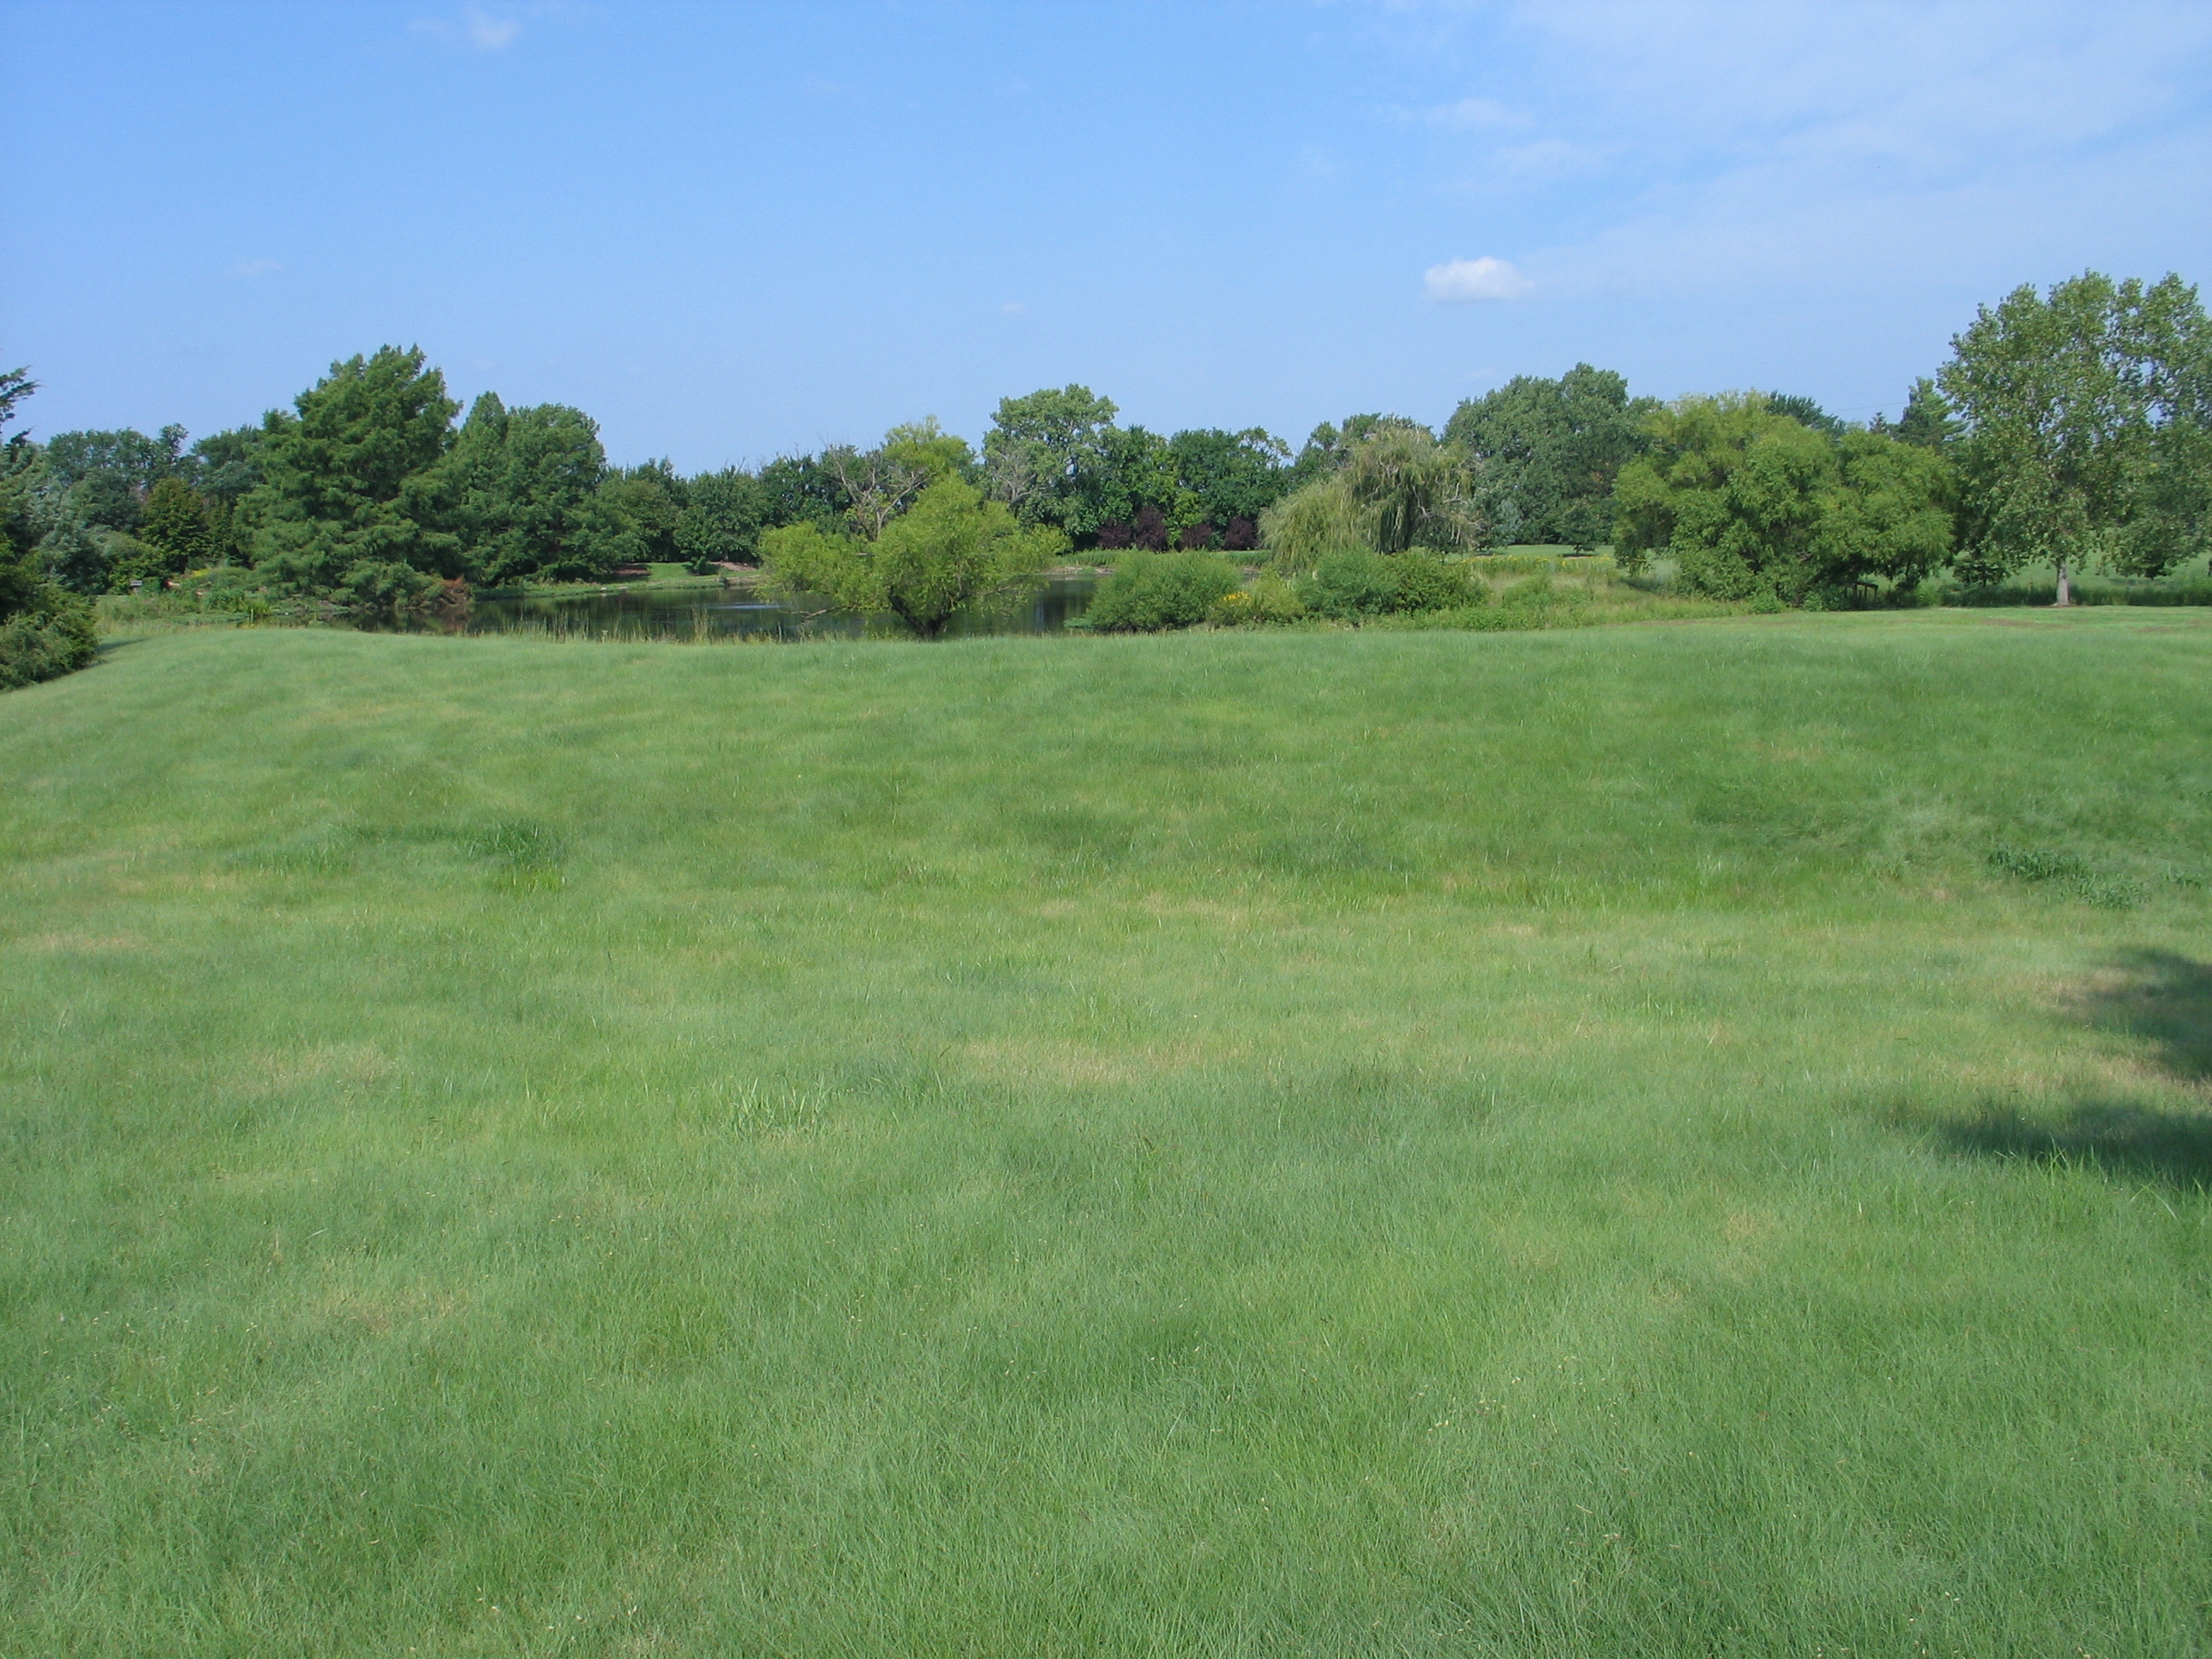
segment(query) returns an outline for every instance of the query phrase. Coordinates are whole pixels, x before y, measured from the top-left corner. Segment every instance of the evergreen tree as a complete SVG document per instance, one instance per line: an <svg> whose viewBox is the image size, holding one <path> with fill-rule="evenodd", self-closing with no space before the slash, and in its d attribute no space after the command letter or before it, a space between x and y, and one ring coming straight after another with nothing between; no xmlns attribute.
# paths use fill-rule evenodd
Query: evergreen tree
<svg viewBox="0 0 2212 1659"><path fill-rule="evenodd" d="M427 367L421 349L386 348L333 365L328 376L297 398L293 415L273 411L264 422L260 482L240 506L253 526L253 562L280 585L369 605L404 601L466 571L464 541L455 530L451 472L441 465L453 442L453 420L458 410L438 370Z"/></svg>

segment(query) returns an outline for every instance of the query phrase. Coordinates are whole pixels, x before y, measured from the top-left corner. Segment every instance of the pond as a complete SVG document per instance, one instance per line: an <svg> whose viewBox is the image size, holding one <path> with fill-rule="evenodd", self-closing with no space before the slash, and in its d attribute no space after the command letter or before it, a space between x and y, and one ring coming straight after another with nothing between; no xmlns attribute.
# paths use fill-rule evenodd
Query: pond
<svg viewBox="0 0 2212 1659"><path fill-rule="evenodd" d="M665 584L556 593L477 597L464 611L417 615L375 625L412 631L461 634L525 633L580 639L702 641L729 636L800 637L900 637L907 631L895 617L870 617L762 599L749 585ZM955 617L945 636L1056 634L1088 606L1097 578L1086 574L1054 576L1030 591L981 602Z"/></svg>

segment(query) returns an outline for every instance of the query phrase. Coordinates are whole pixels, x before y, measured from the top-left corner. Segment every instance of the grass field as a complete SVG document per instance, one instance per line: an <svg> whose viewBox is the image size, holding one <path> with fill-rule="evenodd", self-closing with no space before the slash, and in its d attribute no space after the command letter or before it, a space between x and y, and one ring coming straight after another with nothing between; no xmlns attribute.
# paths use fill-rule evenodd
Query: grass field
<svg viewBox="0 0 2212 1659"><path fill-rule="evenodd" d="M0 698L0 1647L43 1655L2208 1655L2212 1641L2212 616L2111 611L1769 617L1526 634L1263 634L718 649L244 629L125 640L86 673Z"/></svg>

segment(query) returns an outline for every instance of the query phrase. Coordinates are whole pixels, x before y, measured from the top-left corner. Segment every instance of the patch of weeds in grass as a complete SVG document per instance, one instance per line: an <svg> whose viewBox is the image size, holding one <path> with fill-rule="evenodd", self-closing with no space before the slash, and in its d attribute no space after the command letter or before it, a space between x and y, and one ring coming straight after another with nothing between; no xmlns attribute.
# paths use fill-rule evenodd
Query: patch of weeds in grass
<svg viewBox="0 0 2212 1659"><path fill-rule="evenodd" d="M729 1083L692 1101L679 1115L679 1122L691 1129L744 1139L811 1137L821 1132L835 1098L829 1090L747 1079Z"/></svg>
<svg viewBox="0 0 2212 1659"><path fill-rule="evenodd" d="M565 845L558 834L544 824L526 818L495 823L467 839L464 848L471 856L492 864L504 884L519 889L550 889L562 886Z"/></svg>
<svg viewBox="0 0 2212 1659"><path fill-rule="evenodd" d="M2076 855L2051 849L2025 848L2001 842L1988 853L1986 861L1991 868L2029 883L2081 880L2090 877L2089 866Z"/></svg>
<svg viewBox="0 0 2212 1659"><path fill-rule="evenodd" d="M2124 909L2138 907L2148 895L2142 884L2130 878L2101 876L2077 855L2055 849L2021 848L2001 842L1989 852L1985 860L1990 868L2030 884L2051 884L2098 908Z"/></svg>

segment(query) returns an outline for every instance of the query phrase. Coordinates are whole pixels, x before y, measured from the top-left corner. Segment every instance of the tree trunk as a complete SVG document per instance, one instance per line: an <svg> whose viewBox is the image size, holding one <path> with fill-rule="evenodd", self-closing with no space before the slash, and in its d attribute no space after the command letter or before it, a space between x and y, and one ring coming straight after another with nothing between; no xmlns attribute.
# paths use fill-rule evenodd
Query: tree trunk
<svg viewBox="0 0 2212 1659"><path fill-rule="evenodd" d="M2057 586L2055 606L2066 607L2071 605L2069 577L2066 562L2063 558L2057 562Z"/></svg>

